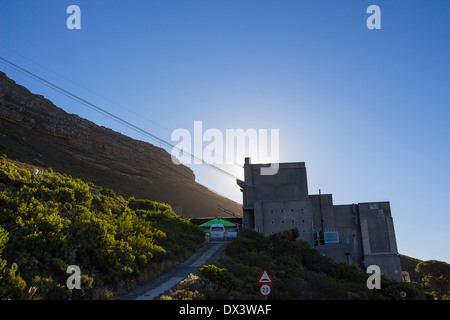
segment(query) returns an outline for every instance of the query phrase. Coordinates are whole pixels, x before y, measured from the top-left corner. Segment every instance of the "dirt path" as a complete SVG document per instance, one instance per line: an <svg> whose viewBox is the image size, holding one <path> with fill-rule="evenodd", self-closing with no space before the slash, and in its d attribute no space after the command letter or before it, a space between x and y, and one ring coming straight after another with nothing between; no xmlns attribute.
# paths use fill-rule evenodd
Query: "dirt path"
<svg viewBox="0 0 450 320"><path fill-rule="evenodd" d="M196 273L201 266L211 263L218 258L219 258L223 250L227 243L226 241L218 241L216 242L210 242L204 245L188 259L163 275L134 290L118 299L119 300L152 300L159 299L159 296L186 278L191 273Z"/></svg>

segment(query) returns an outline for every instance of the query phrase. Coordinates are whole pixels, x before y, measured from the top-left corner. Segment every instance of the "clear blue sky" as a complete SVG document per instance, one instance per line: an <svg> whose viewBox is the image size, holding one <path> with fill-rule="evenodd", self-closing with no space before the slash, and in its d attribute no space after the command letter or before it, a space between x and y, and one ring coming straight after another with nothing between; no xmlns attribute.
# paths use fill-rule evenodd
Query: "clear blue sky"
<svg viewBox="0 0 450 320"><path fill-rule="evenodd" d="M193 131L193 120L202 120L204 129L280 129L281 162L306 161L310 193L332 193L335 204L390 200L399 252L421 259L436 259L450 262L450 208L444 200L449 197L450 77L450 0L388 1L384 0L312 1L239 0L89 1L18 1L0 1L0 52L2 56L108 110L168 141L172 130L183 128ZM1 64L0 70L35 93L42 94L63 109L138 139L154 142L118 124ZM201 183L239 202L242 194L233 180L199 165L191 165ZM81 9L81 30L68 30L66 7L76 3ZM381 30L368 30L366 8L373 3L381 8ZM163 129L66 80L71 80L148 118L167 129ZM226 165L227 170L242 176L238 169Z"/></svg>

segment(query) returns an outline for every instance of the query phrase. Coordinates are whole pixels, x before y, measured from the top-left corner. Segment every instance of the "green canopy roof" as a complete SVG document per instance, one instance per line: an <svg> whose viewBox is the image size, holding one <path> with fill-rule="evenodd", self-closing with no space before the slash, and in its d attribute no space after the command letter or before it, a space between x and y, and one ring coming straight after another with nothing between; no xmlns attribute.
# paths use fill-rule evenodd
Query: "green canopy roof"
<svg viewBox="0 0 450 320"><path fill-rule="evenodd" d="M213 224L223 224L226 228L227 226L230 227L234 226L236 225L228 221L221 219L214 219L200 225L200 227L209 227Z"/></svg>

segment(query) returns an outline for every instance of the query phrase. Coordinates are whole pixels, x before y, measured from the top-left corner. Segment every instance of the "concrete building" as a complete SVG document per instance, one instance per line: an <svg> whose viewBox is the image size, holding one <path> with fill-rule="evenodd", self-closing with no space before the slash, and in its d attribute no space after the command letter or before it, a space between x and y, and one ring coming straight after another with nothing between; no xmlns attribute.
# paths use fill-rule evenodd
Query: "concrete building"
<svg viewBox="0 0 450 320"><path fill-rule="evenodd" d="M335 261L360 264L365 269L371 265L379 266L383 274L392 279L402 281L402 273L389 202L376 202L341 205L334 205L331 194L316 194L310 195L308 191L305 162L291 163L280 163L278 173L274 175L260 175L260 169L268 165L256 164L251 164L250 159L246 157L244 167L244 181L237 180L243 194L243 226L262 233L267 236L274 233L290 229L297 228L299 232L299 239L303 240L319 250L322 254L330 257Z"/></svg>

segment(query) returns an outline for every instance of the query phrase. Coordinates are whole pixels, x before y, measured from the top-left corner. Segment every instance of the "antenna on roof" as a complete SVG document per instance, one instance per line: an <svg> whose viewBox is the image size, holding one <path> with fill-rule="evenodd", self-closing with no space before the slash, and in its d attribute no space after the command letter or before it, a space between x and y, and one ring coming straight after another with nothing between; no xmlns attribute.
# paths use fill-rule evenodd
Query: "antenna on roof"
<svg viewBox="0 0 450 320"><path fill-rule="evenodd" d="M319 207L320 213L321 223L322 233L324 230L324 223L322 210L321 197L321 189L319 189Z"/></svg>

